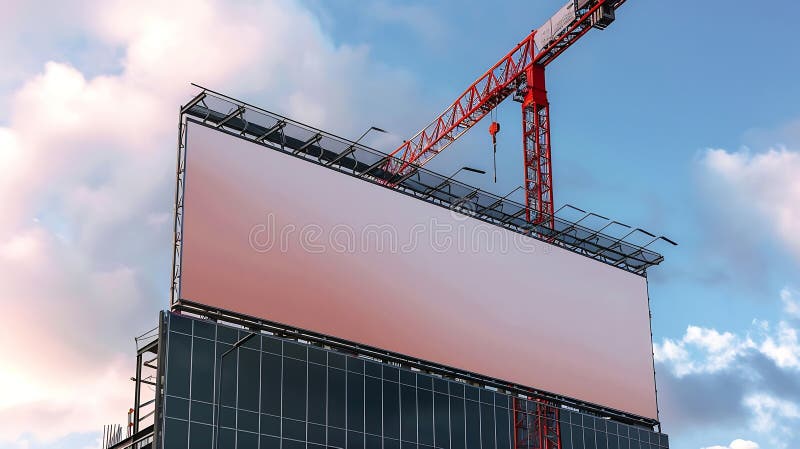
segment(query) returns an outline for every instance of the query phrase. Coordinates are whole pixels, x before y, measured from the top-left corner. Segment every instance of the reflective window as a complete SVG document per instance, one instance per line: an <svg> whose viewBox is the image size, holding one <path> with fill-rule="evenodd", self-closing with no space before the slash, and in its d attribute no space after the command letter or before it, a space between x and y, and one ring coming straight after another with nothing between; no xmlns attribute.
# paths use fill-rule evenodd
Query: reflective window
<svg viewBox="0 0 800 449"><path fill-rule="evenodd" d="M165 351L163 441L167 448L212 449L217 427L220 449L511 449L515 446L515 421L528 423L517 430L516 437L534 447L534 440L524 428L536 428L539 413L546 414L548 421L560 425L561 449L668 449L668 438L651 430L596 417L580 412L546 407L542 404L456 381L376 362L264 334L242 342L251 332L211 322L170 314Z"/></svg>

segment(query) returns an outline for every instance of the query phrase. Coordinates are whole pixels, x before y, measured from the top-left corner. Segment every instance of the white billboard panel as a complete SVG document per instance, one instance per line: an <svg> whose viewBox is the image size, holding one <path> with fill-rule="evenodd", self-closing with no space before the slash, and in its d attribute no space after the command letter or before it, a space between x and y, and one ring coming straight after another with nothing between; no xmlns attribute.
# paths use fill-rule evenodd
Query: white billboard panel
<svg viewBox="0 0 800 449"><path fill-rule="evenodd" d="M646 279L574 253L480 221L195 123L188 123L187 135L180 299L256 317L608 407L651 419L657 419Z"/></svg>

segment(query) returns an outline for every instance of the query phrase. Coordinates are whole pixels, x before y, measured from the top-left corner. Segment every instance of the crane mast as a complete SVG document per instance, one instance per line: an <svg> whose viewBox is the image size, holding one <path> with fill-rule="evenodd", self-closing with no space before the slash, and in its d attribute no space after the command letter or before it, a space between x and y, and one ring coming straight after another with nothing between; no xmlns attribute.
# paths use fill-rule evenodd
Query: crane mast
<svg viewBox="0 0 800 449"><path fill-rule="evenodd" d="M543 25L531 33L466 89L454 102L429 124L391 153L385 164L384 170L394 175L395 183L401 182L445 149L511 95L522 104L523 151L525 172L524 183L527 222L537 224L547 223L552 229L554 218L549 107L545 85L545 67L585 34L593 27L603 29L614 20L616 9L626 0L570 0Z"/></svg>

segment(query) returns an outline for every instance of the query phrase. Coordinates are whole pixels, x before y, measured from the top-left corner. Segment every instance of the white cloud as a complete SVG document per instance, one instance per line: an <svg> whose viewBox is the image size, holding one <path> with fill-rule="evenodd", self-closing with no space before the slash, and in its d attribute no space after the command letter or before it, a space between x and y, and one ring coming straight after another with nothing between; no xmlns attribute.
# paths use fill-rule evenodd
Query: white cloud
<svg viewBox="0 0 800 449"><path fill-rule="evenodd" d="M766 335L759 348L760 351L774 362L778 367L800 369L800 342L798 342L798 331L787 323L783 321L779 323L777 331L774 335Z"/></svg>
<svg viewBox="0 0 800 449"><path fill-rule="evenodd" d="M654 343L655 362L669 365L675 376L680 377L696 373L714 373L727 368L739 357L754 347L754 343L748 338L739 337L729 332L720 333L716 330L694 326L688 326L684 336L679 340L665 338L661 343Z"/></svg>
<svg viewBox="0 0 800 449"><path fill-rule="evenodd" d="M795 318L800 318L800 297L798 297L798 292L787 287L783 288L779 294L784 305L784 312L788 315Z"/></svg>
<svg viewBox="0 0 800 449"><path fill-rule="evenodd" d="M679 378L693 374L711 374L730 369L739 369L738 363L748 355L759 354L770 360L779 368L800 370L800 340L797 329L785 320L779 320L776 327L765 321L754 320L751 328L741 335L693 325L688 326L683 336L679 339L664 338L661 342L654 342L654 356L656 363L666 365L675 377ZM780 293L786 315L796 316L798 304L794 298L794 291L785 286Z"/></svg>
<svg viewBox="0 0 800 449"><path fill-rule="evenodd" d="M99 2L78 9L90 19L73 24L92 45L119 50L121 70L95 75L53 53L41 58L51 60L0 103L9 105L8 120L0 126L0 289L6 318L0 332L0 444L46 444L71 433L100 431L102 424L122 422L132 401L133 336L155 325L157 310L166 307L169 284L170 224L178 108L195 91L187 83L194 81L246 95L249 100L318 126L352 134L379 120L402 125L415 107L415 85L406 74L372 60L368 47L337 45L321 31L314 17L294 1L282 0L255 4L248 2L231 4L213 0L132 3L123 1Z"/></svg>
<svg viewBox="0 0 800 449"><path fill-rule="evenodd" d="M770 442L770 447L784 448L796 443L800 437L800 403L795 402L800 392L794 379L800 376L800 341L797 330L786 320L780 320L774 325L766 321L754 320L750 328L740 333L727 332L691 325L680 339L667 339L654 343L654 353L661 386L667 385L666 389L659 388L661 402L673 416L664 420L680 419L682 413L690 416L684 420L691 425L699 419L706 427L714 422L714 416L706 416L709 411L718 414L728 414L722 420L729 419L733 416L745 425L744 417L748 417L750 430L760 434ZM728 446L714 446L705 449L734 449L751 447L752 441L736 440ZM784 303L792 289L784 288L780 295Z"/></svg>
<svg viewBox="0 0 800 449"><path fill-rule="evenodd" d="M744 405L752 410L753 416L751 425L753 429L766 435L775 447L782 448L787 447L786 440L794 436L800 423L800 406L793 402L765 393L756 393L743 398Z"/></svg>
<svg viewBox="0 0 800 449"><path fill-rule="evenodd" d="M702 448L705 449L759 449L760 446L755 442L747 440L740 439L736 439L726 446L721 446L719 445Z"/></svg>
<svg viewBox="0 0 800 449"><path fill-rule="evenodd" d="M729 152L718 149L710 149L703 156L702 163L710 176L707 181L714 185L714 193L722 203L734 210L738 216L755 212L760 216L759 224L774 232L782 242L786 244L794 255L800 258L800 152L781 147L764 152L754 154L749 151Z"/></svg>

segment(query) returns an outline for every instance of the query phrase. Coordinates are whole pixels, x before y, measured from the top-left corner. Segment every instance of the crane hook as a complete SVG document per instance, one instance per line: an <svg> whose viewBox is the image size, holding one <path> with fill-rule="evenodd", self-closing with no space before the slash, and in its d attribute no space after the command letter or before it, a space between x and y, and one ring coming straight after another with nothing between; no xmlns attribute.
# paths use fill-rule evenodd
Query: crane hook
<svg viewBox="0 0 800 449"><path fill-rule="evenodd" d="M497 121L492 121L489 127L489 132L492 136L493 150L493 161L494 181L496 184L497 180L496 154L497 151L496 138L497 133L500 131L500 125Z"/></svg>

